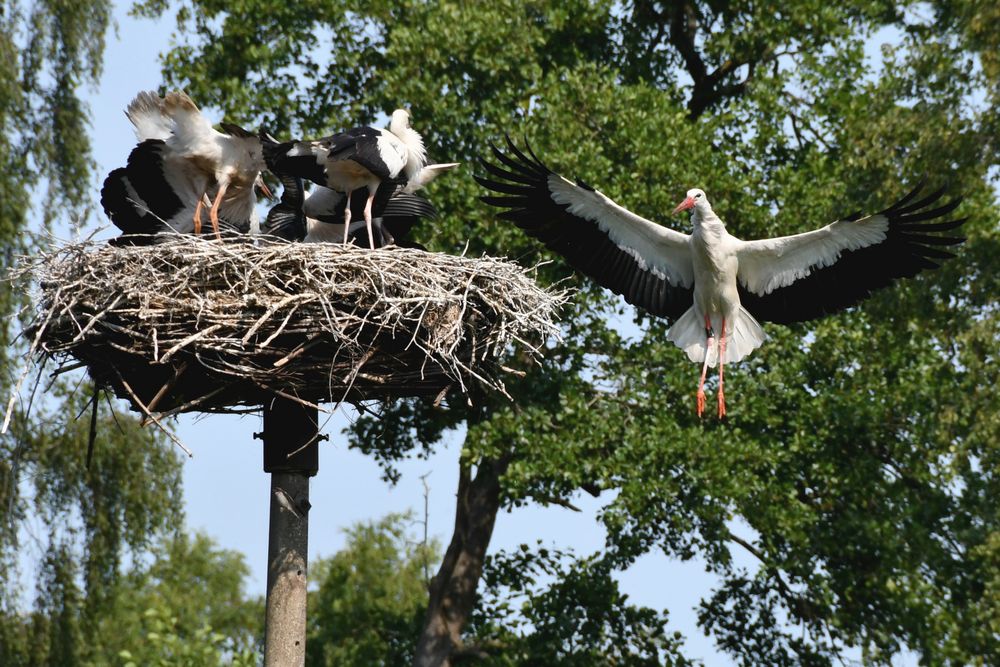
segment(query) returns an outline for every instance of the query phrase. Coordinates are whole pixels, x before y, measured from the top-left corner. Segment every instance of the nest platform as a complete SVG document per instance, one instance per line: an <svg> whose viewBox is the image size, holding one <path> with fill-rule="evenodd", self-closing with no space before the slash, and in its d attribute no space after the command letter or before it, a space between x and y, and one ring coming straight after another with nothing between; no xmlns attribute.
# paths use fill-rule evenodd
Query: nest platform
<svg viewBox="0 0 1000 667"><path fill-rule="evenodd" d="M252 412L276 394L310 405L421 395L440 399L450 390L467 390L477 385L504 392L502 360L517 344L536 354L549 336L559 335L554 316L565 295L539 288L525 269L507 260L465 257L392 247L373 251L352 246L236 240L218 241L178 234L153 245L116 247L93 241L66 244L24 260L12 277L40 288L25 335L30 342L29 362L56 361L55 373L84 365L97 384L131 403L136 410L158 418L184 412Z"/></svg>

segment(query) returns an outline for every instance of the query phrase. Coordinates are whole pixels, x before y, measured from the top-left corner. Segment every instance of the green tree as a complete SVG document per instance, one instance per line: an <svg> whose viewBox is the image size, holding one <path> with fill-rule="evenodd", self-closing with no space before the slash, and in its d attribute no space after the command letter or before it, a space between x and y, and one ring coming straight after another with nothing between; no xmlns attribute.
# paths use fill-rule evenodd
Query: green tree
<svg viewBox="0 0 1000 667"><path fill-rule="evenodd" d="M72 419L79 413L89 414L90 385L78 378L49 386L48 370L39 369L39 389L32 393L30 379L15 407L10 430L0 437L0 639L0 663L5 665L42 664L77 665L88 659L96 626L113 598L125 558L140 559L156 533L180 526L179 459L164 439L152 432L139 430L136 420L121 414L113 419L102 407L92 465L87 465L88 419ZM5 274L20 253L31 252L38 234L54 221L83 223L94 200L87 108L81 98L82 88L95 85L101 75L105 36L112 20L109 0L38 0L30 3L2 0L0 4L0 211L0 268ZM0 282L0 369L0 391L5 405L14 378L19 377L23 340L16 340L18 307L29 305L22 290ZM36 600L23 587L23 566L38 573Z"/></svg>
<svg viewBox="0 0 1000 667"><path fill-rule="evenodd" d="M437 558L437 545L410 542L407 530L413 519L410 514L392 514L380 520L356 525L347 530L347 544L336 555L312 564L312 578L319 583L317 590L310 594L310 611L308 620L307 663L310 667L356 666L361 667L389 666L407 664L414 651L427 601L427 583L425 574Z"/></svg>
<svg viewBox="0 0 1000 667"><path fill-rule="evenodd" d="M680 633L667 633L667 613L632 605L620 591L613 575L615 568L612 561L596 557L577 559L572 553L549 549L540 544L534 549L523 543L519 549L489 556L485 565L481 598L472 616L469 634L482 640L451 658L457 661L463 654L479 658L487 664L507 667L535 665L572 665L576 667L599 667L611 664L626 667L643 667L663 664L680 667L694 664L679 654Z"/></svg>
<svg viewBox="0 0 1000 667"><path fill-rule="evenodd" d="M438 665L509 638L507 631L469 633L476 592L499 509L528 502L570 503L573 493L614 491L598 518L608 530L607 550L560 571L552 595L596 559L614 570L655 549L677 559L701 558L723 582L701 601L700 626L740 664L832 664L848 647L860 648L867 664L885 664L906 646L929 664L992 663L998 659L996 572L998 420L992 388L998 378L998 250L996 69L991 4L967 0L922 3L874 1L768 3L547 0L481 3L370 0L346 3L188 0L179 3L177 45L164 60L167 81L245 121L263 121L279 133L314 134L355 125L406 103L436 158L472 161L505 131L525 135L550 166L595 184L625 206L660 220L689 186L703 186L732 233L745 238L801 231L859 209L878 210L923 174L964 194L968 241L943 269L878 294L861 307L814 324L767 328L772 341L728 375L733 405L727 423L699 422L693 415L694 368L665 340L666 327L572 274L558 259L540 272L541 280L568 279L581 289L565 314L565 340L551 347L541 369L513 359L528 375L509 384L513 404L483 396L449 402L444 411L412 400L385 406L378 419L361 417L351 432L354 444L385 462L435 445L446 431L464 428L454 534L432 583L415 664ZM535 262L547 254L479 202L471 165L431 186L443 219L425 233L435 249L485 251ZM620 611L624 603L610 587L589 603ZM550 633L547 648L532 646L546 656L565 652L565 633ZM760 563L751 571L733 565L736 548ZM666 642L658 650L662 662L680 661L677 645ZM865 49L875 35L890 37L879 54ZM639 334L624 336L619 324L634 316ZM157 17L165 3L150 1L140 11Z"/></svg>
<svg viewBox="0 0 1000 667"><path fill-rule="evenodd" d="M244 587L249 571L242 554L221 549L207 536L179 533L161 540L152 550L150 565L139 564L126 574L116 586L113 600L97 622L88 663L94 667L130 661L138 665L182 665L256 664L257 644L262 633L263 608L261 599L248 599Z"/></svg>
<svg viewBox="0 0 1000 667"><path fill-rule="evenodd" d="M0 127L0 243L5 250L0 259L0 268L5 276L17 254L29 248L34 202L44 202L37 211L47 223L61 211L85 212L93 200L88 188L92 166L85 104L79 99L81 85L95 84L100 78L105 38L110 19L110 0L86 0L79 2L39 0L26 6L17 0L1 0L0 5ZM5 281L0 289L0 309L7 324L0 328L0 364L9 369L12 335L10 316L14 312L19 298ZM2 375L5 388L12 371Z"/></svg>
<svg viewBox="0 0 1000 667"><path fill-rule="evenodd" d="M125 559L139 560L150 546L154 535L181 524L179 460L170 443L154 432L139 430L137 420L124 414L99 418L92 463L87 466L89 419L71 416L87 410L90 397L57 385L45 399L36 401L30 420L16 420L12 432L17 436L3 441L3 462L11 464L4 488L5 530L10 531L10 541L4 544L3 614L0 618L0 663L6 665L39 664L76 665L89 658L100 622L111 610ZM28 595L20 590L19 567L31 563L33 553L41 560L31 626L24 626L24 602ZM25 480L15 485L13 479Z"/></svg>

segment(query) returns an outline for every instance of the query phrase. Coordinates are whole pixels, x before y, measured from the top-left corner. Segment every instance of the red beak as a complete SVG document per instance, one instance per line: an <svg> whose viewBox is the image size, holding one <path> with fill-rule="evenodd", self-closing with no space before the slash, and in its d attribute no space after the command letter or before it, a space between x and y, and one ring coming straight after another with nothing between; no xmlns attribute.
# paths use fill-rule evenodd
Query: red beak
<svg viewBox="0 0 1000 667"><path fill-rule="evenodd" d="M258 178L255 184L264 196L273 201L275 198L273 194L262 178Z"/></svg>
<svg viewBox="0 0 1000 667"><path fill-rule="evenodd" d="M677 206L672 212L672 215L675 215L683 211L691 209L695 206L695 200L691 197L687 197L680 203Z"/></svg>

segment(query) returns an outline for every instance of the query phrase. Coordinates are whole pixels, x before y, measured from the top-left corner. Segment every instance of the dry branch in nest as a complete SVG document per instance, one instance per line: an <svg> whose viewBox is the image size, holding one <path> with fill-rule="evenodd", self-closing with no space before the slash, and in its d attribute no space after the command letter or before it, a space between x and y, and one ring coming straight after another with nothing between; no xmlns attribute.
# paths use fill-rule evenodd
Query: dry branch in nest
<svg viewBox="0 0 1000 667"><path fill-rule="evenodd" d="M277 393L308 404L419 395L442 396L451 387L466 391L478 384L503 392L501 359L517 344L536 354L549 336L558 334L554 316L565 294L540 289L524 269L509 261L431 253L415 249L389 248L373 251L352 246L237 240L218 242L178 234L157 245L114 247L98 242L71 243L23 260L13 276L16 284L40 286L34 316L25 333L31 344L28 362L52 359L63 369L85 365L98 385L112 390L152 421L185 411L238 412L253 410Z"/></svg>

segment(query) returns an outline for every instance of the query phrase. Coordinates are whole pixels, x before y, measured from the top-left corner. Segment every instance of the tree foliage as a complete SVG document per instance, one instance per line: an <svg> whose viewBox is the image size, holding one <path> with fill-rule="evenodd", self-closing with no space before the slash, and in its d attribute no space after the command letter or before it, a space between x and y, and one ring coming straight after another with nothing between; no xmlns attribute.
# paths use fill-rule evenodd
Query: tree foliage
<svg viewBox="0 0 1000 667"><path fill-rule="evenodd" d="M27 249L32 210L38 210L47 223L61 210L83 211L93 202L89 190L91 165L87 110L80 98L80 86L97 83L101 72L105 35L110 21L111 1L105 0L70 2L59 0L39 0L25 6L18 0L1 0L0 5L0 127L0 242L5 250L0 259L0 268L5 274L17 253ZM0 362L8 369L8 348L13 334L9 323L0 329ZM6 282L0 290L0 312L11 315L17 303ZM4 387L10 373L2 375Z"/></svg>
<svg viewBox="0 0 1000 667"><path fill-rule="evenodd" d="M859 647L868 663L884 664L906 646L931 665L997 660L997 420L992 389L998 374L998 208L994 186L998 156L995 9L979 0L800 2L781 5L723 1L413 2L276 3L271 0L186 0L179 2L177 44L165 57L166 81L244 121L262 121L278 134L315 134L377 119L395 106L408 105L435 158L467 161L463 172L441 179L429 192L444 215L426 234L435 249L500 252L530 264L548 255L479 202L472 161L505 131L524 136L552 167L592 183L630 209L661 219L688 186L703 186L732 233L745 238L803 231L859 209L878 210L924 175L965 195L968 241L944 268L878 294L861 307L814 324L768 328L770 342L728 376L732 406L727 423L697 422L692 411L695 371L665 339L665 327L573 275L558 259L540 271L541 280L569 279L581 291L566 313L565 342L550 349L540 370L521 363L528 376L510 386L514 404L479 396L471 407L456 400L440 411L408 400L385 408L380 420L362 417L353 433L355 444L388 459L433 446L447 429L465 428L455 533L434 580L416 664L442 664L477 647L463 644L496 513L503 504L570 501L574 492L612 492L599 518L609 534L600 562L621 569L651 550L681 559L700 557L723 582L701 601L700 625L741 664L830 664L849 647ZM531 595L541 605L597 561L585 559L561 571L550 593ZM598 587L605 610L621 610L624 602L611 588ZM746 551L760 563L751 571L733 564L732 550ZM657 650L661 661L681 661L676 643L664 642ZM139 11L158 17L165 3L150 0Z"/></svg>
<svg viewBox="0 0 1000 667"><path fill-rule="evenodd" d="M87 466L89 419L72 417L88 408L86 388L74 392L57 384L50 395L36 401L29 420L17 420L2 445L4 472L2 490L5 512L2 559L4 583L2 597L4 617L0 627L0 663L14 665L39 663L28 657L46 644L60 659L50 656L51 664L76 665L87 657L100 621L111 610L125 561L138 558L150 548L155 535L181 524L179 459L168 443L152 431L140 431L136 420L123 414L99 419L92 463ZM17 627L29 594L21 589L24 567L31 567L35 556L40 561L31 632L27 635Z"/></svg>
<svg viewBox="0 0 1000 667"><path fill-rule="evenodd" d="M392 514L377 521L356 525L348 529L346 546L335 555L312 564L311 578L319 583L317 590L310 594L306 664L312 667L402 665L407 663L413 654L427 600L426 573L437 558L438 545L411 542L408 536L411 515Z"/></svg>
<svg viewBox="0 0 1000 667"><path fill-rule="evenodd" d="M667 613L632 605L621 591L613 576L615 568L613 562L599 557L576 559L572 553L546 548L539 543L534 549L523 543L519 549L490 555L484 571L482 597L470 624L470 634L478 640L476 649L468 652L483 659L485 664L508 666L550 664L596 667L610 664L633 667L664 664L680 667L694 664L679 654L681 634L667 632Z"/></svg>
<svg viewBox="0 0 1000 667"><path fill-rule="evenodd" d="M150 431L139 431L137 420L122 414L113 417L102 403L92 463L88 459L88 419L92 387L79 378L54 381L40 368L36 392L28 384L15 408L10 430L0 438L0 602L0 663L7 665L38 664L81 665L94 658L97 628L113 607L119 580L129 559L140 560L157 535L180 524L179 459L162 438ZM106 0L40 0L30 3L0 1L0 171L0 267L5 273L18 254L29 251L37 234L58 218L64 222L83 223L94 200L88 112L81 92L99 80L112 3ZM23 342L14 339L22 297L4 281L0 287L0 368L0 386L5 402L13 380L19 375ZM38 575L35 600L27 585L31 573Z"/></svg>
<svg viewBox="0 0 1000 667"><path fill-rule="evenodd" d="M91 662L94 666L117 663L120 657L137 665L182 665L214 667L221 664L255 665L259 640L262 635L263 606L261 599L248 599L244 587L249 571L242 554L220 549L209 537L177 533L159 541L152 550L152 563L132 568L116 586L113 602L99 619L93 642Z"/></svg>

